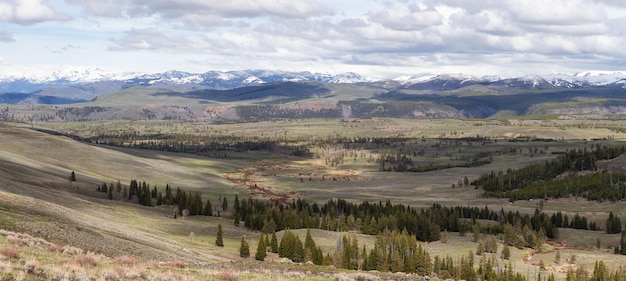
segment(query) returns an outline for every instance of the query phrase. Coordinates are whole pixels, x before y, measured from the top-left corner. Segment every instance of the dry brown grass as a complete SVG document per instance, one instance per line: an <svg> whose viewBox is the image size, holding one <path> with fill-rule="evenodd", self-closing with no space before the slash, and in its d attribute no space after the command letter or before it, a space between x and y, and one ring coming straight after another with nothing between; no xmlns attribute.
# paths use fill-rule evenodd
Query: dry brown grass
<svg viewBox="0 0 626 281"><path fill-rule="evenodd" d="M24 265L24 270L25 270L27 274L34 275L42 275L43 273L42 267L39 261L35 260L28 260L30 261L26 261Z"/></svg>
<svg viewBox="0 0 626 281"><path fill-rule="evenodd" d="M237 272L231 268L227 268L220 271L220 273L218 275L219 280L224 281L237 281L239 280L239 276L238 272Z"/></svg>
<svg viewBox="0 0 626 281"><path fill-rule="evenodd" d="M120 278L117 272L112 270L104 270L101 275L102 275L102 278L106 281L116 281L120 280Z"/></svg>
<svg viewBox="0 0 626 281"><path fill-rule="evenodd" d="M181 268L181 269L186 267L186 265L183 261L177 260L173 260L175 261L169 261L162 264L167 267L177 268Z"/></svg>
<svg viewBox="0 0 626 281"><path fill-rule="evenodd" d="M0 255L5 257L7 259L19 259L20 257L20 256L16 248L9 246L2 246L4 247L0 247Z"/></svg>
<svg viewBox="0 0 626 281"><path fill-rule="evenodd" d="M128 267L137 265L139 262L137 258L135 257L124 255L123 256L119 256L114 259L115 264L120 266L124 266Z"/></svg>
<svg viewBox="0 0 626 281"><path fill-rule="evenodd" d="M76 263L84 267L86 266L95 267L98 265L99 261L100 258L96 255L92 253L87 253L89 254L82 254L76 255L75 259Z"/></svg>
<svg viewBox="0 0 626 281"><path fill-rule="evenodd" d="M61 251L62 247L58 245L54 244L50 244L47 249L50 252L57 252Z"/></svg>

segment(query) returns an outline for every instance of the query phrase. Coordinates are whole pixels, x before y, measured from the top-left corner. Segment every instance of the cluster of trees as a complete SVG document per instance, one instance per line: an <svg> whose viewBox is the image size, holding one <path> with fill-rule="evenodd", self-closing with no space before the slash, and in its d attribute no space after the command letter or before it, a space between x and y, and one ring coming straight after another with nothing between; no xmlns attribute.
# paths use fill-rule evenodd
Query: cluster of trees
<svg viewBox="0 0 626 281"><path fill-rule="evenodd" d="M597 171L596 160L603 160L612 159L620 156L626 151L626 147L603 147L598 144L590 150L585 149L571 150L553 160L535 164L528 165L522 168L515 170L510 169L505 172L501 171L497 173L493 171L472 182L472 184L485 190L484 195L488 197L495 197L508 198L512 201L536 198L558 198L568 196L581 196L591 200L606 201L604 200L614 201L626 199L626 175L620 173L598 172L580 176L580 171ZM568 173L570 175L556 177Z"/></svg>
<svg viewBox="0 0 626 281"><path fill-rule="evenodd" d="M241 220L246 228L269 233L286 229L315 228L334 231L357 231L365 234L376 235L387 230L406 231L421 241L435 241L440 239L442 230L464 233L471 231L482 233L495 234L504 234L508 224L525 239L510 244L522 247L536 247L543 237L558 238L558 227L569 227L589 229L589 224L596 228L595 223L588 224L586 218L577 215L570 221L567 215L556 213L551 216L538 210L533 215L501 210L497 212L487 208L469 207L447 207L435 204L429 208L417 209L400 204L394 205L390 201L375 203L364 202L357 204L341 199L332 199L320 206L316 203L311 204L299 198L288 205L248 198L233 209L236 225ZM479 225L477 220L489 220L499 223Z"/></svg>
<svg viewBox="0 0 626 281"><path fill-rule="evenodd" d="M142 133L132 130L131 131L109 132L87 137L71 135L68 136L83 142L123 147L195 154L209 157L226 158L230 153L235 152L255 151L262 150L274 153L304 157L312 157L312 153L309 150L308 146L299 144L302 143L303 139L295 138L293 139L280 136L262 137L258 136L252 137L244 137L229 135L204 135L182 134Z"/></svg>
<svg viewBox="0 0 626 281"><path fill-rule="evenodd" d="M105 183L97 186L96 191L106 193L109 200L114 200L113 192L121 194L122 200L133 201L136 197L136 201L139 205L152 207L162 205L175 206L175 216L183 215L188 216L202 215L207 216L213 216L213 206L209 199L204 203L200 192L186 192L177 187L175 191L167 184L164 191L159 191L156 186L151 187L149 183L143 182L137 180L131 179L129 186L123 185L118 180L117 184L111 183L108 185ZM221 203L222 210L227 210L228 203L225 196ZM220 216L219 210L217 215Z"/></svg>
<svg viewBox="0 0 626 281"><path fill-rule="evenodd" d="M605 230L607 234L614 234L621 233L622 231L622 226L621 219L617 216L612 213L614 212L610 212L605 225Z"/></svg>
<svg viewBox="0 0 626 281"><path fill-rule="evenodd" d="M298 236L289 230L286 230L284 233L277 251L280 257L287 258L295 262L311 262L317 265L322 265L324 262L324 257L321 248L317 246L311 235L310 230L307 230L304 245Z"/></svg>
<svg viewBox="0 0 626 281"><path fill-rule="evenodd" d="M489 153L479 153L471 157L462 157L460 163L450 163L439 165L430 164L428 165L414 165L413 161L410 155L397 152L396 154L384 152L379 155L377 161L380 165L379 170L389 172L389 171L402 172L425 172L443 169L447 169L457 167L475 167L490 164L492 161Z"/></svg>

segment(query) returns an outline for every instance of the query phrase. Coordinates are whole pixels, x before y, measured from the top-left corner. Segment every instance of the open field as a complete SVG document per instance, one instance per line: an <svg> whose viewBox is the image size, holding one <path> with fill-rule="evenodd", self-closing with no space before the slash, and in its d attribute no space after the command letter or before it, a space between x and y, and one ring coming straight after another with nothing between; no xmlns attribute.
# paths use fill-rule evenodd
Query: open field
<svg viewBox="0 0 626 281"><path fill-rule="evenodd" d="M412 156L413 161L422 165L460 163L460 159L484 152L492 153L491 162L480 166L438 169L428 172L382 172L375 159L385 151L379 148L346 148L337 145L312 147L313 157L300 157L261 150L232 152L226 157L217 158L198 155L80 143L69 138L31 130L28 124L0 123L0 227L31 234L61 245L70 245L103 254L111 258L124 254L133 255L145 260L168 262L181 260L191 267L210 268L212 274L219 274L221 266L235 260L234 266L240 269L257 266L240 260L238 256L239 240L245 234L253 254L260 234L235 226L230 218L206 217L172 218L172 207L143 207L120 199L121 195L114 193L114 200L107 200L106 195L95 191L98 184L117 182L127 185L131 179L147 182L162 190L166 184L188 191L198 191L216 207L221 197L281 198L288 202L296 198L322 203L331 198L343 198L354 202L387 200L416 207L427 207L435 203L451 206L487 206L493 210L511 210L531 214L542 200L509 202L505 199L481 198L482 191L471 186L457 186L464 177L474 179L485 173L518 168L531 163L546 161L569 149L587 148L597 145L620 145L626 134L609 129L622 126L620 121L602 120L424 120L364 119L345 122L334 120L283 121L263 123L218 125L190 122L132 121L38 124L61 132L82 136L112 132L134 131L143 134L185 134L300 139L305 143L332 137L370 137L405 136L414 139L403 146L413 149L424 148L425 154ZM564 260L573 254L578 257L576 264L592 270L595 260L602 259L613 269L626 260L606 249L619 243L619 234L607 235L600 231L561 229L558 247ZM580 197L542 201L541 208L548 213L560 211L571 216L578 213L596 221L601 227L610 211L621 217L626 216L625 203L592 202ZM465 255L477 247L470 234L462 238L458 233L448 233L448 240L424 244L432 256ZM543 254L529 249L512 249L512 262L516 271L534 276L540 259L549 264L554 258L553 246L545 245ZM325 253L334 251L341 233L313 230L313 235ZM224 226L225 248L213 246L218 222ZM270 270L285 270L277 256L269 256L271 266L263 263ZM357 234L360 245L372 245L375 237ZM488 142L464 141L462 138L477 135L490 137ZM605 164L618 171L624 164L621 158ZM527 137L560 139L558 141L518 141ZM562 278L565 265L547 267ZM77 181L69 183L68 178L71 171L76 171ZM321 270L295 266L294 271ZM306 230L294 230L303 240ZM601 250L594 249L598 238L601 242ZM328 162L342 154L341 162ZM242 280L257 280L240 274ZM495 153L507 149L516 153ZM530 255L534 257L529 261L523 260ZM40 260L53 259L43 255ZM336 272L329 268L321 272ZM285 281L292 278L280 275Z"/></svg>

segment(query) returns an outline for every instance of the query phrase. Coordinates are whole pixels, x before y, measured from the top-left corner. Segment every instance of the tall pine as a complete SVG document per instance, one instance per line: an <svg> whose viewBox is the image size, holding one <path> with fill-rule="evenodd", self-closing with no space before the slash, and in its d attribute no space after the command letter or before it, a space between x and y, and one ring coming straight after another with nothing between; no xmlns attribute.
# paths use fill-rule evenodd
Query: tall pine
<svg viewBox="0 0 626 281"><path fill-rule="evenodd" d="M245 238L245 236L242 236L241 240L240 251L240 257L244 258L248 258L250 255L249 245L248 244Z"/></svg>
<svg viewBox="0 0 626 281"><path fill-rule="evenodd" d="M278 253L279 249L278 242L276 234L276 232L274 231L271 236L270 247L270 251L273 253Z"/></svg>
<svg viewBox="0 0 626 281"><path fill-rule="evenodd" d="M266 251L265 239L264 234L261 234L259 240L256 251L255 255L255 259L263 262L267 254Z"/></svg>
<svg viewBox="0 0 626 281"><path fill-rule="evenodd" d="M215 244L220 247L222 247L224 246L223 239L223 233L221 224L222 223L218 224L217 236Z"/></svg>

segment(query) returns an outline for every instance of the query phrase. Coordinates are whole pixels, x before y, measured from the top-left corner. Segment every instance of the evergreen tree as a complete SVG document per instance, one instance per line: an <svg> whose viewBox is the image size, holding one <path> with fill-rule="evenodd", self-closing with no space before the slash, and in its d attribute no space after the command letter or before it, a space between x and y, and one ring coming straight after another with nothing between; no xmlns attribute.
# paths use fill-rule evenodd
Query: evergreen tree
<svg viewBox="0 0 626 281"><path fill-rule="evenodd" d="M227 199L225 196L223 199L222 205L222 209L223 211L227 211L228 205Z"/></svg>
<svg viewBox="0 0 626 281"><path fill-rule="evenodd" d="M501 258L504 259L508 260L510 257L510 250L508 245L504 244L501 254Z"/></svg>
<svg viewBox="0 0 626 281"><path fill-rule="evenodd" d="M561 261L561 256L560 251L558 248L555 254L555 262L558 266L559 265Z"/></svg>
<svg viewBox="0 0 626 281"><path fill-rule="evenodd" d="M204 207L203 214L205 216L212 216L212 206L209 199L207 199L206 204Z"/></svg>
<svg viewBox="0 0 626 281"><path fill-rule="evenodd" d="M107 198L110 200L114 199L113 198L113 186L112 186L108 189Z"/></svg>
<svg viewBox="0 0 626 281"><path fill-rule="evenodd" d="M71 182L75 182L76 180L75 172L73 170L70 175L69 181L70 180Z"/></svg>
<svg viewBox="0 0 626 281"><path fill-rule="evenodd" d="M235 211L233 215L234 225L238 227L239 227L240 223L240 219L239 212L237 212Z"/></svg>
<svg viewBox="0 0 626 281"><path fill-rule="evenodd" d="M626 255L626 229L622 231L622 236L619 241L619 244L620 254L625 255Z"/></svg>
<svg viewBox="0 0 626 281"><path fill-rule="evenodd" d="M245 236L242 236L241 240L240 251L240 257L244 258L248 258L250 255L249 245L248 244L245 238Z"/></svg>
<svg viewBox="0 0 626 281"><path fill-rule="evenodd" d="M307 231L304 244L305 256L305 261L309 261L313 262L317 249L317 247L311 235L310 230L311 229L307 229Z"/></svg>
<svg viewBox="0 0 626 281"><path fill-rule="evenodd" d="M238 195L236 195L234 201L233 212L238 213L240 210L240 204L239 200Z"/></svg>
<svg viewBox="0 0 626 281"><path fill-rule="evenodd" d="M116 192L119 193L122 191L122 186L120 180L118 180L116 186Z"/></svg>
<svg viewBox="0 0 626 281"><path fill-rule="evenodd" d="M222 235L223 236L221 223L219 224L218 225L217 236L215 244L220 247L222 247L224 246L223 239Z"/></svg>
<svg viewBox="0 0 626 281"><path fill-rule="evenodd" d="M267 254L266 251L266 247L264 234L261 234L259 240L256 251L255 255L255 259L263 262Z"/></svg>
<svg viewBox="0 0 626 281"><path fill-rule="evenodd" d="M277 232L273 232L271 236L270 247L270 251L273 253L278 253L279 249L276 233Z"/></svg>
<svg viewBox="0 0 626 281"><path fill-rule="evenodd" d="M157 196L156 205L159 206L163 204L163 195L160 191Z"/></svg>

